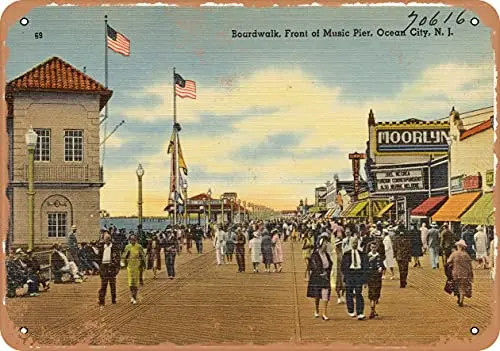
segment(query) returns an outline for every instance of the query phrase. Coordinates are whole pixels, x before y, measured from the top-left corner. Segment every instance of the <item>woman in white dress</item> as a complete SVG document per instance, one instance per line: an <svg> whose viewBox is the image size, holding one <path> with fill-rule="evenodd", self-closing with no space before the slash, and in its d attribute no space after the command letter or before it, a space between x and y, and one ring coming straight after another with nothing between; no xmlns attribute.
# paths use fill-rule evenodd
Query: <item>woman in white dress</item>
<svg viewBox="0 0 500 351"><path fill-rule="evenodd" d="M224 258L226 247L226 243L227 239L226 234L223 230L224 229L217 227L219 226L215 226L214 247L216 249L216 253L217 265L221 265L224 264Z"/></svg>
<svg viewBox="0 0 500 351"><path fill-rule="evenodd" d="M253 233L254 237L249 241L249 248L250 250L253 267L253 272L258 274L258 270L260 262L262 261L261 248L262 239L258 231L257 231Z"/></svg>
<svg viewBox="0 0 500 351"><path fill-rule="evenodd" d="M390 279L393 280L394 278L394 267L395 263L394 256L392 241L390 237L389 232L387 229L383 229L384 237L383 242L385 253L385 257L384 264L385 268L383 274L382 279L385 279L385 275L388 267L390 269L391 275Z"/></svg>
<svg viewBox="0 0 500 351"><path fill-rule="evenodd" d="M488 248L488 239L486 234L484 231L482 226L478 226L476 229L477 231L474 237L474 242L476 253L476 257L480 262L478 268L482 268L484 269L488 268L489 261L487 252Z"/></svg>
<svg viewBox="0 0 500 351"><path fill-rule="evenodd" d="M421 235L422 247L423 254L425 254L427 249L427 241L428 229L425 222L423 222L420 228Z"/></svg>

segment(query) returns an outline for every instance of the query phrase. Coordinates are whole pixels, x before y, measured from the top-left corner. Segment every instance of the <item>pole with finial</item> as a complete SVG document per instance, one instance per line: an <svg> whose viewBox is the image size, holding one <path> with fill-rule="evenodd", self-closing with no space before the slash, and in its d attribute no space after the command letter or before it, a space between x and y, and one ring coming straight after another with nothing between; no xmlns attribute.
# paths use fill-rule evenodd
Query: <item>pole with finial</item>
<svg viewBox="0 0 500 351"><path fill-rule="evenodd" d="M104 18L104 36L105 42L104 40L105 66L105 87L107 90L108 86L108 59L107 40L108 24L107 15L105 15ZM104 137L106 137L107 131L108 108L108 104L106 104L104 108L105 109L104 113L104 117L101 123L104 122ZM106 145L104 144L103 143L102 160L102 169L104 169L105 153L106 149Z"/></svg>

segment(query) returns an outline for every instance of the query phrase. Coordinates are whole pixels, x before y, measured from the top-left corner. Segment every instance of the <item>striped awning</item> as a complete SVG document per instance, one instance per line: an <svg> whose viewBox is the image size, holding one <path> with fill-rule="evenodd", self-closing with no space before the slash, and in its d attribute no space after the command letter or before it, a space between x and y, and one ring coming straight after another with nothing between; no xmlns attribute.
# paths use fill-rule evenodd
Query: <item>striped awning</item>
<svg viewBox="0 0 500 351"><path fill-rule="evenodd" d="M390 202L379 211L376 215L376 217L381 217L388 211L393 207L394 203L392 202Z"/></svg>
<svg viewBox="0 0 500 351"><path fill-rule="evenodd" d="M368 204L368 200L362 200L364 201L357 202L355 206L348 215L347 217L358 217L360 213L360 212L364 210Z"/></svg>
<svg viewBox="0 0 500 351"><path fill-rule="evenodd" d="M336 218L340 217L340 215L342 211L340 207L340 206L336 208L331 216L332 218Z"/></svg>
<svg viewBox="0 0 500 351"><path fill-rule="evenodd" d="M333 209L329 209L326 213L324 217L326 218L330 218L333 213L335 209L331 208Z"/></svg>
<svg viewBox="0 0 500 351"><path fill-rule="evenodd" d="M340 213L340 217L343 218L348 217L348 216L351 211L356 205L356 203L351 203Z"/></svg>

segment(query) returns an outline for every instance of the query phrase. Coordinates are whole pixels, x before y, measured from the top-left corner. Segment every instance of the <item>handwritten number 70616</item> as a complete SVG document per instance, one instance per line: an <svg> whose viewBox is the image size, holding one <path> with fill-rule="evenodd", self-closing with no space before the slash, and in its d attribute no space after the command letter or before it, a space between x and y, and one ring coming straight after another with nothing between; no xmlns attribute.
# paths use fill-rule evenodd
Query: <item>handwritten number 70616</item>
<svg viewBox="0 0 500 351"><path fill-rule="evenodd" d="M440 11L437 11L428 21L428 17L426 16L421 17L413 10L408 17L412 20L403 31L405 31L412 26L419 20L418 23L419 26L423 26L426 24L433 26L437 25L439 22L439 18L443 18L440 16ZM455 19L456 24L462 25L465 21L463 16L466 11L464 10L458 14ZM452 19L454 12L450 12L447 16L442 23L445 24ZM476 25L476 20L478 24L478 19L474 17L471 21L471 24Z"/></svg>

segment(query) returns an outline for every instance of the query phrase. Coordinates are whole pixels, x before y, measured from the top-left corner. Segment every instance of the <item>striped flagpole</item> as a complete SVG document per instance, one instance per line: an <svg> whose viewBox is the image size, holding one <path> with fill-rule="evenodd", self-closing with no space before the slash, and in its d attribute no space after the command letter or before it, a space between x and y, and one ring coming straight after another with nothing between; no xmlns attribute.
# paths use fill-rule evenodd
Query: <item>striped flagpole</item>
<svg viewBox="0 0 500 351"><path fill-rule="evenodd" d="M178 140L176 126L177 121L176 110L176 89L175 70L175 66L173 69L173 118L174 140L174 148L173 152L174 162L174 192L173 196L174 206L174 225L178 224L177 223L177 203L178 181Z"/></svg>
<svg viewBox="0 0 500 351"><path fill-rule="evenodd" d="M104 36L105 42L104 40L105 64L105 87L107 90L108 86L108 60L107 37L107 30L108 24L107 15L105 15L104 18ZM106 103L104 113L104 119L100 123L104 122L104 126L103 137L105 138L107 133L107 129L108 109L108 103ZM104 170L105 155L106 149L106 145L105 142L102 146L102 167Z"/></svg>

